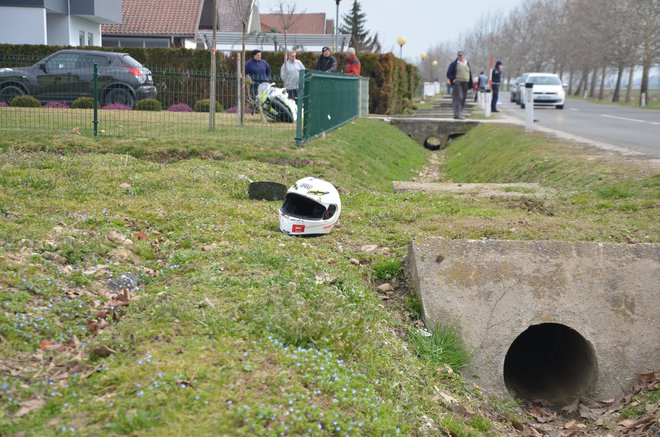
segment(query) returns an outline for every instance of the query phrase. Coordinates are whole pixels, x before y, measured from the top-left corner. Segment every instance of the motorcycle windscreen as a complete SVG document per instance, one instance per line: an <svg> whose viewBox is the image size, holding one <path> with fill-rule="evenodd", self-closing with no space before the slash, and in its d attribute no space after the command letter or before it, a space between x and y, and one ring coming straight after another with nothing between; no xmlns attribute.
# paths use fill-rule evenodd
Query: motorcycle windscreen
<svg viewBox="0 0 660 437"><path fill-rule="evenodd" d="M293 217L310 220L321 220L326 212L326 207L319 203L307 197L294 193L288 193L280 210L285 214Z"/></svg>

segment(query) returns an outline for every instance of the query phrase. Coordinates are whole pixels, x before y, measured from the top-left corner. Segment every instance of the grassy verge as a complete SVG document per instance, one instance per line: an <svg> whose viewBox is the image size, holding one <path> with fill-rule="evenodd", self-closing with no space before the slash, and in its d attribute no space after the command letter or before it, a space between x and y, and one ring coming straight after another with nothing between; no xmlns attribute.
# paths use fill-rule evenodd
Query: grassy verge
<svg viewBox="0 0 660 437"><path fill-rule="evenodd" d="M298 149L282 141L257 138L235 142L214 138L193 140L175 136L157 142L135 138L93 140L74 135L5 136L0 142L0 428L5 433L106 435L255 435L414 435L418 434L501 435L517 433L509 422L499 423L494 408L512 410L504 400L494 402L445 366L433 347L442 337L407 335L419 325L419 304L402 285L386 300L373 289L383 281L402 284L402 264L410 239L430 234L450 237L658 242L657 204L660 177L640 164L603 161L551 140L524 135L519 128L479 126L447 149L444 179L465 182L538 182L558 190L556 195L546 201L475 199L446 195L392 194L390 181L414 178L430 153L379 120L362 119ZM277 203L249 201L246 178L290 183L310 174L332 181L341 192L343 209L337 230L321 238L291 238L278 232ZM442 402L448 393L471 413L455 412ZM458 365L466 358L457 345Z"/></svg>
<svg viewBox="0 0 660 437"><path fill-rule="evenodd" d="M646 106L641 107L639 102L640 98L639 89L632 93L630 102L625 103L625 90L622 91L619 102L612 102L613 90L605 90L604 99L600 100L597 98L593 98L583 99L577 96L566 96L575 99L581 99L593 103L613 105L628 107L657 110L660 109L660 90L650 90L649 95L646 102Z"/></svg>

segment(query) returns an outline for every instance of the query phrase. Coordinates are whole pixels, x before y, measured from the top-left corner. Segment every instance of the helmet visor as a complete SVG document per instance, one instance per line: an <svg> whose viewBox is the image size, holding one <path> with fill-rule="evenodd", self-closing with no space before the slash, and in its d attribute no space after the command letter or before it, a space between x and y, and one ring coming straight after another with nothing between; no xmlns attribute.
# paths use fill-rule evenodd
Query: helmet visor
<svg viewBox="0 0 660 437"><path fill-rule="evenodd" d="M310 220L319 220L323 219L326 212L326 207L323 205L307 197L294 193L287 193L283 204L281 208L282 213L293 217Z"/></svg>

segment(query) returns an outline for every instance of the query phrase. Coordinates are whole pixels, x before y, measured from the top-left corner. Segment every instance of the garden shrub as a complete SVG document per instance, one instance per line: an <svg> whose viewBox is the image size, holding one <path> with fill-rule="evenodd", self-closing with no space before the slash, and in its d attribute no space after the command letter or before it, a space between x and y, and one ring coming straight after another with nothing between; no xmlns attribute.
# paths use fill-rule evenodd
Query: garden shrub
<svg viewBox="0 0 660 437"><path fill-rule="evenodd" d="M195 103L194 108L195 112L209 112L210 110L210 99L200 99ZM218 101L216 101L215 104L215 109L216 113L221 111L221 107Z"/></svg>
<svg viewBox="0 0 660 437"><path fill-rule="evenodd" d="M94 99L91 97L79 97L72 102L71 107L71 108L76 109L92 109L94 106Z"/></svg>
<svg viewBox="0 0 660 437"><path fill-rule="evenodd" d="M168 109L168 111L173 112L193 112L193 110L191 106L185 103L179 103L177 104L171 105Z"/></svg>
<svg viewBox="0 0 660 437"><path fill-rule="evenodd" d="M148 99L143 99L137 102L135 106L135 110L150 111L161 111L162 107L160 101L156 99L146 98Z"/></svg>
<svg viewBox="0 0 660 437"><path fill-rule="evenodd" d="M39 100L32 96L24 95L22 96L18 96L14 97L11 101L10 106L15 107L21 107L34 108L43 107Z"/></svg>
<svg viewBox="0 0 660 437"><path fill-rule="evenodd" d="M9 106L6 102L2 101L0 101L0 107L7 107Z"/></svg>

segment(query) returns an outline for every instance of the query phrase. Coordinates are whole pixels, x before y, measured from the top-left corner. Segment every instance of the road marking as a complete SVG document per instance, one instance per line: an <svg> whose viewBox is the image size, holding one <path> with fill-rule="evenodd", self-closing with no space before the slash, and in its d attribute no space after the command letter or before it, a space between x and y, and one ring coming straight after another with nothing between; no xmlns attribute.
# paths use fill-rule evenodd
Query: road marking
<svg viewBox="0 0 660 437"><path fill-rule="evenodd" d="M660 123L656 122L649 122L650 124L655 125L660 125Z"/></svg>
<svg viewBox="0 0 660 437"><path fill-rule="evenodd" d="M620 120L635 122L642 123L647 123L647 121L643 120L633 119L615 116L614 116L603 114L600 115L607 118L619 119Z"/></svg>
<svg viewBox="0 0 660 437"><path fill-rule="evenodd" d="M579 110L575 108L569 108L570 112L571 111L579 112Z"/></svg>

